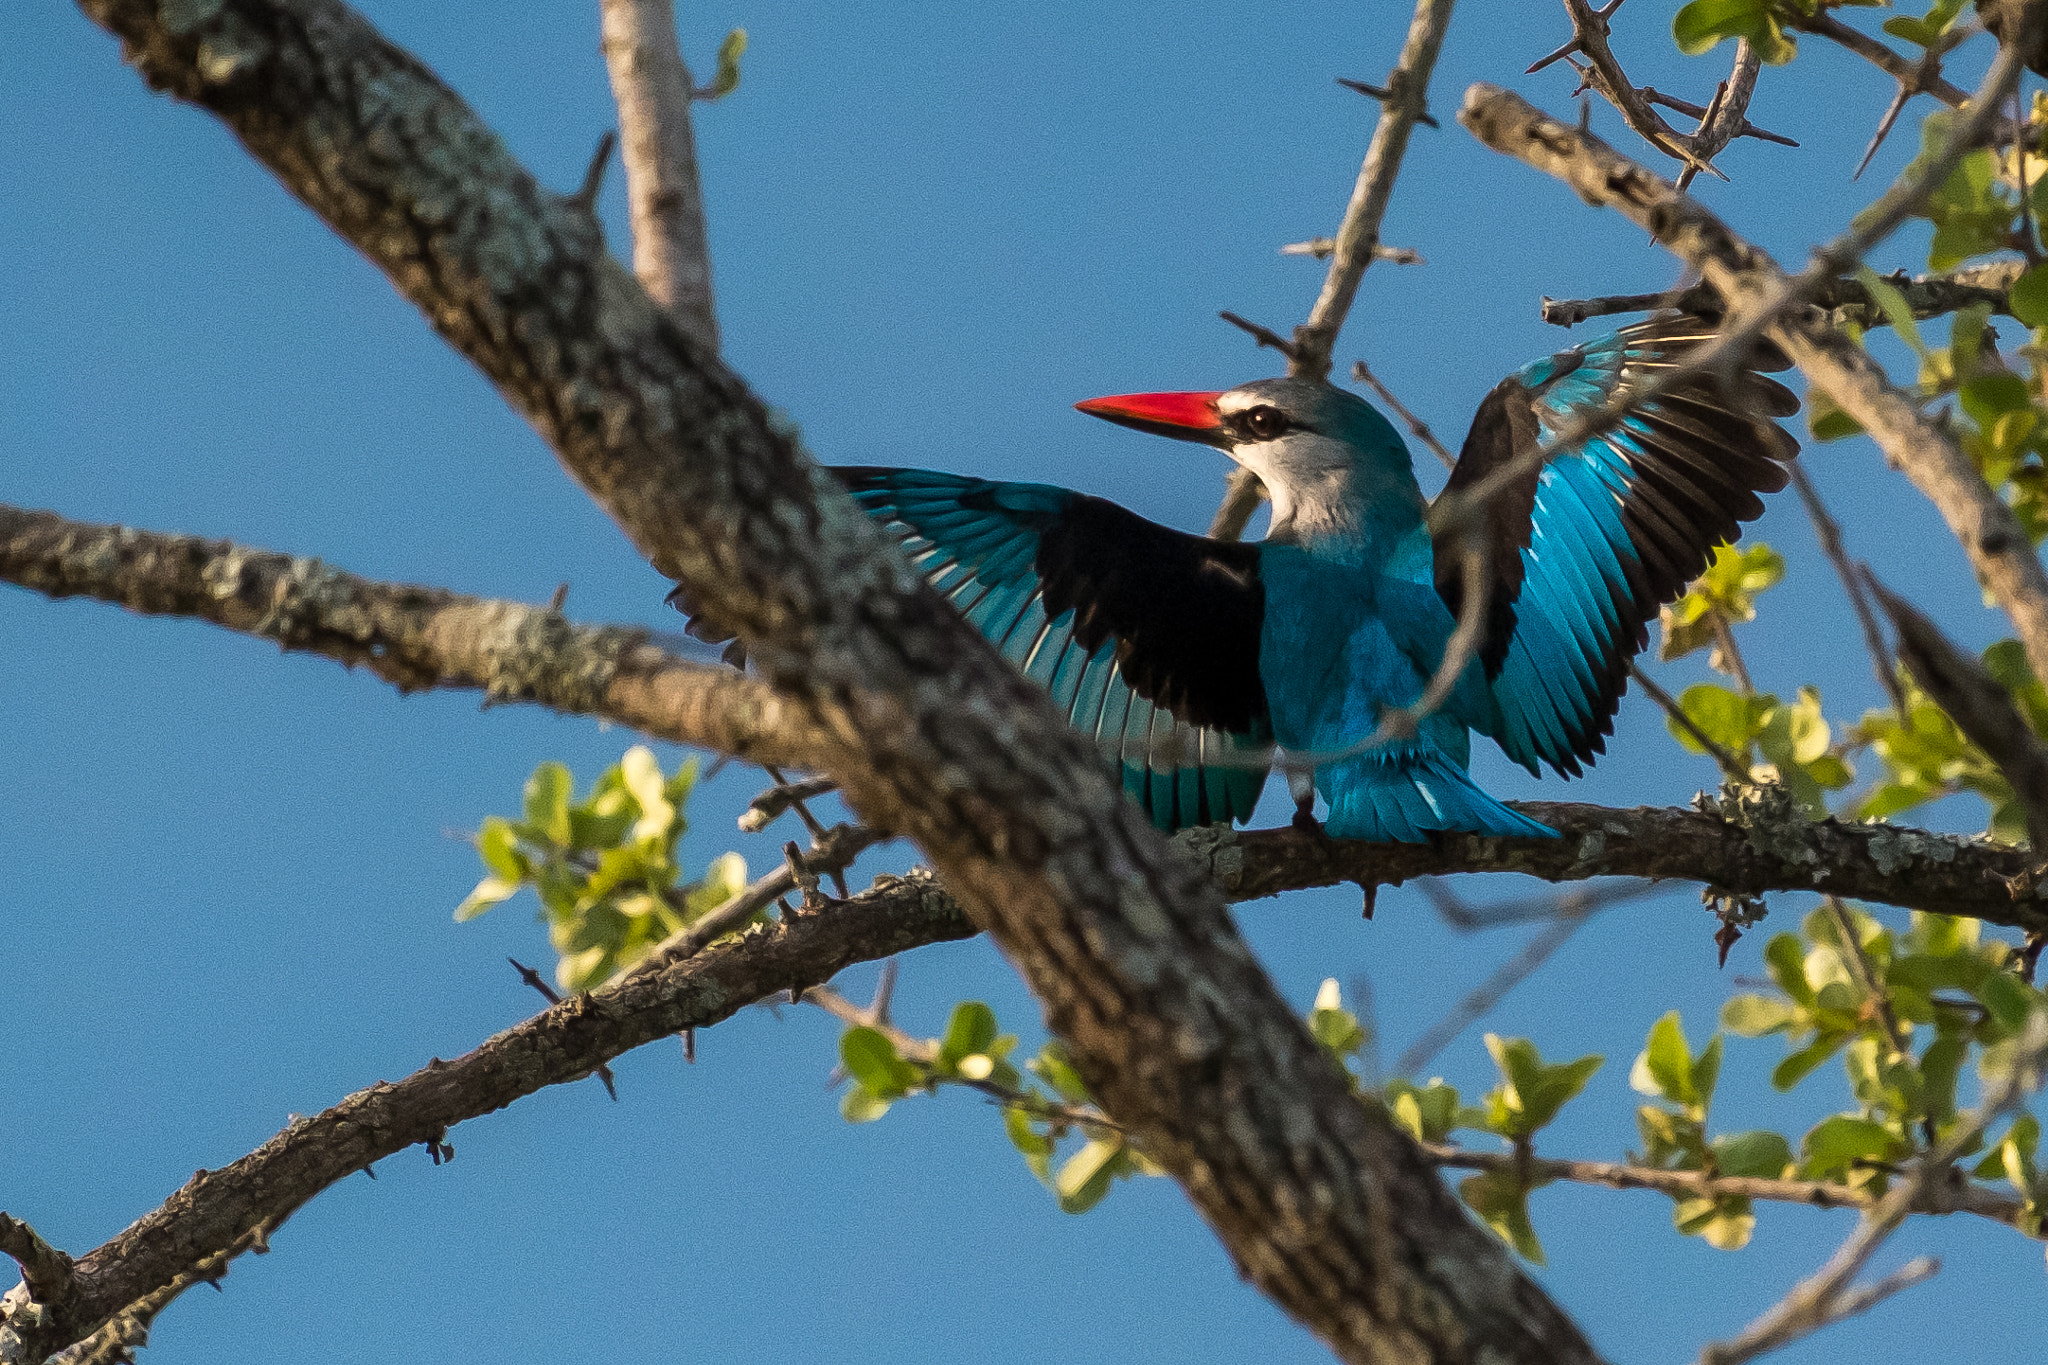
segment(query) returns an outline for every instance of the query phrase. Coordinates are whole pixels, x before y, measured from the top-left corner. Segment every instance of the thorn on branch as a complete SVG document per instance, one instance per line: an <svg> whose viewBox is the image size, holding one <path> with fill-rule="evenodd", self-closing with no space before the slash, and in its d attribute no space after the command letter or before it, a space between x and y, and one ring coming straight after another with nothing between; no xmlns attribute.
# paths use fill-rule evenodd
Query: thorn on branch
<svg viewBox="0 0 2048 1365"><path fill-rule="evenodd" d="M1336 240L1330 237L1316 237L1300 242L1285 244L1279 248L1280 254L1312 257L1321 260L1335 254ZM1398 265L1422 265L1428 263L1419 251L1413 248L1375 244L1372 259Z"/></svg>
<svg viewBox="0 0 2048 1365"><path fill-rule="evenodd" d="M1270 329L1260 324L1255 323L1232 312L1226 310L1219 313L1220 318L1253 336L1259 345L1271 347L1291 360L1297 358L1298 352L1293 342L1281 337Z"/></svg>
<svg viewBox="0 0 2048 1365"><path fill-rule="evenodd" d="M1396 92L1392 88L1374 86L1364 82L1343 78L1337 78L1337 84L1385 104L1397 98ZM1417 121L1434 129L1440 129L1441 125L1433 116L1424 111L1417 114Z"/></svg>
<svg viewBox="0 0 2048 1365"><path fill-rule="evenodd" d="M563 997L548 984L537 971L508 956L507 961L514 967L525 983L537 991L552 1006L560 1004ZM618 1100L614 1074L606 1064L600 1063L592 1072L601 1081L614 1103Z"/></svg>
<svg viewBox="0 0 2048 1365"><path fill-rule="evenodd" d="M616 142L616 132L608 129L600 139L588 165L579 189L570 199L571 204L594 217L605 173Z"/></svg>
<svg viewBox="0 0 2048 1365"><path fill-rule="evenodd" d="M1710 120L1710 108L1668 95L1646 86L1640 88L1639 93L1647 103L1664 107L1697 119L1704 125ZM1745 118L1735 134L1738 137L1746 136L1783 146L1796 148L1801 145L1794 139L1759 128Z"/></svg>
<svg viewBox="0 0 2048 1365"><path fill-rule="evenodd" d="M1533 74L1558 61L1584 51L1584 34L1577 33L1566 44L1540 59L1527 68L1525 74ZM1620 7L1624 0L1611 0L1606 6L1588 11L1589 22L1597 27L1603 37L1609 32L1609 19Z"/></svg>
<svg viewBox="0 0 2048 1365"><path fill-rule="evenodd" d="M1889 135L1906 104L1916 91L1910 84L1902 82L1880 121L1878 126L1852 176L1852 181L1858 180L1871 163L1880 148Z"/></svg>

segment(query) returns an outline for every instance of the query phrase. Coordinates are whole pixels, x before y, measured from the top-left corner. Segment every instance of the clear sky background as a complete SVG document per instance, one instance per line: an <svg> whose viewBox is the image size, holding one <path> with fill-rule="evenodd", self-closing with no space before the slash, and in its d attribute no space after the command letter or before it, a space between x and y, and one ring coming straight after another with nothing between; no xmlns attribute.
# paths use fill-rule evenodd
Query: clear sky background
<svg viewBox="0 0 2048 1365"><path fill-rule="evenodd" d="M1214 315L1226 307L1283 330L1304 317L1324 270L1275 249L1336 226L1376 113L1332 78L1382 78L1406 31L1407 3L876 5L751 0L735 10L682 5L684 46L703 77L726 27L751 31L743 88L696 118L728 358L827 461L922 465L1080 486L1182 527L1204 526L1221 489L1222 457L1087 420L1068 405L1103 392L1228 386L1277 368ZM528 899L461 926L449 914L480 872L464 836L550 757L589 782L633 736L459 693L402 699L374 679L207 627L1 590L0 980L0 1204L75 1253L96 1246L184 1183L364 1085L461 1052L539 1007L503 960L552 961ZM593 1081L551 1090L453 1131L457 1160L437 1170L417 1148L322 1195L212 1293L190 1293L162 1318L146 1359L161 1365L317 1360L1315 1362L1323 1348L1245 1285L1170 1181L1131 1181L1085 1218L1059 1214L978 1101L952 1094L849 1128L824 1085L839 1028L815 1009L752 1010L701 1036L694 1067L670 1041L619 1060L617 1105ZM0 6L0 500L88 519L240 539L373 576L538 602L566 581L572 617L674 628L658 578L486 385L371 268L281 190L210 117L149 94L110 41L59 0ZM1568 34L1557 5L1466 0L1431 88L1443 131L1418 131L1384 231L1429 264L1370 271L1337 355L1365 359L1451 443L1498 376L1571 340L1537 321L1537 299L1663 288L1676 272L1640 231L1479 146L1451 119L1466 84L1490 79L1568 113L1569 73L1519 74ZM1662 1197L1554 1187L1533 1200L1551 1290L1616 1361L1679 1360L1747 1323L1850 1231L1851 1214L1763 1207L1752 1248L1728 1255L1674 1235ZM1684 887L1600 917L1486 1022L1562 1058L1603 1051L1609 1062L1541 1150L1613 1159L1637 1141L1626 1074L1651 1022L1675 1005L1698 1042L1736 977L1760 975L1758 933L1715 970L1709 919ZM370 2L362 8L466 97L543 181L568 191L613 119L593 3ZM1912 152L1919 106L1859 190L1847 176L1891 91L1878 74L1814 43L1789 72L1766 71L1750 113L1804 147L1737 143L1704 199L1791 265L1878 192ZM1305 1009L1322 977L1370 981L1386 1059L1417 1037L1533 931L1451 934L1409 888L1361 923L1355 891L1298 894L1237 912L1283 991ZM1933 1251L1948 1263L1937 1281L1777 1359L1999 1361L2038 1355L2042 1251L2010 1230L1923 1219L1896 1238L1878 1269ZM1812 450L1806 466L1845 520L1853 549L1978 646L2003 633L1934 513L1862 441ZM1754 528L1794 560L1744 642L1762 687L1820 684L1838 721L1880 700L1833 581L1789 493ZM1487 746L1474 768L1500 795L1673 805L1715 779L1632 694L1607 760L1583 782L1532 781ZM981 997L1035 1046L1036 1009L992 947L979 942L924 950L904 962L898 1021L932 1034L952 1000ZM1786 1099L1761 1082L1783 1045L1731 1039L1717 1127L1803 1127L1847 1097L1834 1072ZM1619 16L1616 43L1636 80L1705 101L1728 58L1680 59L1668 36L1675 0L1643 0ZM732 820L763 781L733 770L698 795L684 854L693 866L736 847L760 870L787 833L741 837ZM1431 1068L1476 1094L1494 1078L1475 1029ZM627 252L618 176L604 199L615 251ZM1499 877L1466 886L1476 900L1541 889ZM1925 264L1912 238L1881 251L1880 268ZM1790 927L1808 900L1775 897L1770 929ZM1673 691L1704 674L1698 659L1658 670ZM1932 818L1981 828L1982 808L1960 802ZM1604 106L1594 125L1641 154ZM873 966L839 983L863 998Z"/></svg>

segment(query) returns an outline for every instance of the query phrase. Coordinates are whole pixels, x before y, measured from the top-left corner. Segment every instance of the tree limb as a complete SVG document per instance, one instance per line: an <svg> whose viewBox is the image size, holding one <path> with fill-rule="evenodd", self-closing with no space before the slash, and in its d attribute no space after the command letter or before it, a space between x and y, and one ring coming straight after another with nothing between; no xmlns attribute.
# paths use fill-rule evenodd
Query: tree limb
<svg viewBox="0 0 2048 1365"><path fill-rule="evenodd" d="M1893 466L1902 470L1935 504L1964 548L1979 576L2011 618L2037 676L2048 676L2048 576L2018 519L1949 436L1889 380L1870 355L1816 317L1794 315L1804 292L1834 277L1946 176L1953 161L1977 141L2020 69L2013 47L2002 48L1969 115L1954 132L1946 156L1936 157L1916 181L1896 187L1859 218L1855 230L1819 253L1814 267L1794 282L1766 254L1736 235L1705 209L1591 135L1543 115L1513 94L1482 84L1468 90L1460 121L1489 145L1563 180L1590 203L1618 208L1692 266L1729 303L1731 336L1749 321L1770 321L1766 330L1818 387L1871 434ZM2037 2L2028 13L2038 23L2042 8Z"/></svg>
<svg viewBox="0 0 2048 1365"><path fill-rule="evenodd" d="M650 296L704 349L715 352L719 345L707 233L691 120L694 83L680 52L671 0L600 0L602 47L620 119L622 160L626 174L635 272Z"/></svg>
<svg viewBox="0 0 2048 1365"><path fill-rule="evenodd" d="M0 578L55 597L83 595L146 613L190 616L368 669L405 690L431 687L480 688L501 701L528 701L611 720L657 738L806 768L821 767L835 740L768 687L728 669L686 662L657 648L636 628L577 626L544 609L364 580L311 560L225 543L64 520L51 514L0 508ZM1712 803L1732 817L1678 810L1535 802L1516 807L1561 832L1558 841L1447 834L1428 844L1378 844L1310 838L1291 831L1193 830L1176 839L1234 901L1341 883L1396 885L1412 877L1458 872L1513 871L1556 882L1615 875L1709 882L1743 893L1814 890L2033 930L2048 929L2048 884L2040 884L2031 858L2016 850L1886 825L1814 823L1768 804Z"/></svg>
<svg viewBox="0 0 2048 1365"><path fill-rule="evenodd" d="M338 0L219 0L161 8L151 0L80 0L89 16L115 33L148 83L215 113L284 184L373 262L544 436L570 471L698 610L732 630L799 717L834 739L819 759L867 824L909 835L1027 980L1101 1106L1179 1180L1248 1278L1349 1360L1591 1362L1592 1348L1490 1235L1474 1226L1404 1135L1354 1097L1345 1076L1292 1012L1231 926L1222 898L1143 821L1097 753L943 601L718 358L683 332L605 252L588 209L544 191L457 96Z"/></svg>

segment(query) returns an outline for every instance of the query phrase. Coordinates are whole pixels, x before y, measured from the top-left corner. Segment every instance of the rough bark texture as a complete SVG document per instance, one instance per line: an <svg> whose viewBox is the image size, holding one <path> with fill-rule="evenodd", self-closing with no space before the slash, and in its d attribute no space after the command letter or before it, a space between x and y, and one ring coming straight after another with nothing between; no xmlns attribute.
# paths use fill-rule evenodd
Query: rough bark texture
<svg viewBox="0 0 2048 1365"><path fill-rule="evenodd" d="M542 190L452 92L335 0L81 0L152 85L210 110L317 215L371 259L537 428L577 478L702 611L738 631L769 681L836 744L824 759L865 821L914 837L955 894L1023 972L1101 1103L1181 1182L1248 1277L1350 1361L1591 1361L1592 1349L1490 1235L1473 1226L1406 1138L1353 1097L1344 1076L1295 1019L1231 927L1220 895L1125 803L1099 757L925 586L717 358L688 338L609 255L588 210Z"/></svg>

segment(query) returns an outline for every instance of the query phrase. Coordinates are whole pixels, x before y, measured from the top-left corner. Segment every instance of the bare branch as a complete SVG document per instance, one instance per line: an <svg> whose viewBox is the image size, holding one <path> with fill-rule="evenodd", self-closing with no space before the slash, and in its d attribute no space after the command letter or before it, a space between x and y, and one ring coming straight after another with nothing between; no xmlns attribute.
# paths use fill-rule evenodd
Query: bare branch
<svg viewBox="0 0 2048 1365"><path fill-rule="evenodd" d="M1318 379L1328 376L1335 343L1364 273L1375 256L1381 224L1412 128L1426 115L1427 84L1449 22L1453 0L1418 0L1401 56L1387 81L1383 109L1339 230L1326 281L1306 323L1296 329L1289 374Z"/></svg>
<svg viewBox="0 0 2048 1365"><path fill-rule="evenodd" d="M1455 467L1456 460L1437 438L1428 426L1413 414L1371 371L1364 360L1354 362L1353 377L1369 386L1375 393L1409 428L1412 434L1428 448L1447 469Z"/></svg>
<svg viewBox="0 0 2048 1365"><path fill-rule="evenodd" d="M687 663L646 644L640 630L570 625L535 608L362 580L308 560L216 542L65 521L50 514L0 511L0 578L54 596L80 594L150 613L186 615L370 668L406 687L488 687L490 678L517 679L499 695L604 717L651 735L746 756L772 751L793 766L816 765L831 738L794 720L794 710L764 685L724 669ZM1793 821L1753 841L1745 828L1695 813L1531 802L1517 808L1564 833L1562 841L1446 836L1427 846L1302 840L1290 832L1193 831L1180 837L1183 847L1206 847L1227 892L1238 900L1339 883L1392 884L1431 873L1509 870L1561 882L1609 874L1713 881L1744 894L1807 888L2035 930L2048 928L2048 886L2038 886L2027 856L1902 828ZM1765 857L1751 842L1795 851Z"/></svg>
<svg viewBox="0 0 2048 1365"><path fill-rule="evenodd" d="M1784 25L1797 31L1825 37L1870 62L1905 87L1925 91L1952 108L1961 108L1970 98L1969 94L1941 77L1938 62L1930 69L1919 59L1902 56L1875 39L1843 23L1822 7L1810 15L1802 13L1798 6L1789 6L1775 13Z"/></svg>
<svg viewBox="0 0 2048 1365"><path fill-rule="evenodd" d="M1754 780L1748 765L1739 757L1702 729L1674 698L1632 659L1629 664L1630 677L1652 702L1660 707L1670 720L1713 758L1726 777L1737 783L1746 784Z"/></svg>
<svg viewBox="0 0 2048 1365"><path fill-rule="evenodd" d="M2009 288L2026 266L2024 261L1998 261L1947 274L1910 277L1900 270L1884 280L1899 293L1918 320L1950 314L1980 304L1989 304L1994 312L2010 316ZM1542 298L1541 320L1566 328L1598 316L1675 309L1709 318L1720 317L1725 307L1718 292L1708 284L1697 284L1664 292L1561 301ZM1859 279L1840 277L1813 285L1804 296L1814 306L1828 310L1834 326L1854 325L1865 330L1891 325L1888 317Z"/></svg>
<svg viewBox="0 0 2048 1365"><path fill-rule="evenodd" d="M479 689L489 703L532 701L565 712L594 715L660 738L760 761L815 765L829 739L772 690L729 669L687 662L653 645L644 629L574 625L554 611L427 588L371 582L309 559L217 541L66 520L53 514L0 506L0 579L55 597L87 596L138 612L192 617L367 670L407 692L429 688Z"/></svg>
<svg viewBox="0 0 2048 1365"><path fill-rule="evenodd" d="M1868 598L1864 573L1851 563L1844 547L1840 527L1801 468L1795 464L1790 469L1791 481L1808 513L1823 552L1835 568L1857 617L1876 676L1903 721L1908 714L1905 696L1897 677L1895 663L1879 628Z"/></svg>
<svg viewBox="0 0 2048 1365"><path fill-rule="evenodd" d="M1454 1168L1523 1173L1540 1180L1558 1180L1622 1190L1651 1190L1678 1200L1740 1198L1824 1208L1869 1208L1879 1202L1869 1189L1831 1182L1713 1175L1703 1171L1667 1169L1628 1163L1552 1159L1509 1152L1479 1152L1443 1144L1423 1144L1426 1157L1440 1165ZM1979 1185L1964 1183L1952 1188L1923 1187L1912 1212L1940 1216L1967 1212L2027 1232L2020 1224L2021 1203Z"/></svg>
<svg viewBox="0 0 2048 1365"><path fill-rule="evenodd" d="M736 632L761 673L829 742L812 766L837 777L863 821L910 836L1028 982L1098 1102L1181 1184L1251 1281L1349 1360L1472 1358L1569 1365L1594 1359L1591 1347L1491 1235L1477 1228L1384 1114L1367 1108L1240 941L1220 896L1143 819L1095 748L904 563L901 553L718 357L690 344L606 252L591 217L540 187L460 99L339 0L212 0L192 16L149 0L81 0L150 83L219 116L248 150L401 289L534 426L574 476L702 612Z"/></svg>
<svg viewBox="0 0 2048 1365"><path fill-rule="evenodd" d="M1788 279L1770 258L1669 185L1588 135L1543 115L1509 93L1482 84L1469 90L1461 120L1484 141L1570 183L1588 202L1618 208L1691 265L1731 303L1729 325L1707 352L1745 348L1756 331L1766 331L1828 396L1875 438L1886 454L1936 504L1971 558L1979 576L2008 612L2038 676L2048 676L2048 576L2011 508L2000 500L1949 436L1888 379L1867 353L1813 317L1796 318L1794 306L1902 221L1969 149L1978 145L2021 68L2013 47L2004 47L1992 65L1978 96L1941 153L1925 160L1921 174L1896 186L1857 219L1852 229L1816 255L1815 265L1796 280ZM1628 394L1620 408L1663 387L1654 381ZM1616 419L1604 411L1587 418L1587 425ZM2029 8L2030 23L2041 14L2037 4Z"/></svg>
<svg viewBox="0 0 2048 1365"><path fill-rule="evenodd" d="M1643 87L1639 90L1643 98L1650 104L1668 108L1703 121L1709 112L1707 107L1664 94L1651 87ZM1749 137L1796 149L1800 144L1794 139L1759 128L1744 118L1734 135ZM1738 73L1741 69L1741 57L1738 53Z"/></svg>
<svg viewBox="0 0 2048 1365"><path fill-rule="evenodd" d="M707 233L691 120L694 83L680 52L671 0L600 0L602 47L619 113L634 250L634 271L650 295L697 344L715 353L719 346Z"/></svg>

